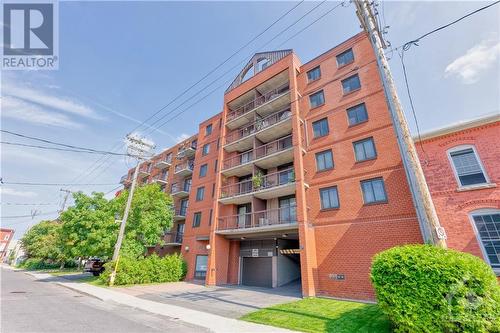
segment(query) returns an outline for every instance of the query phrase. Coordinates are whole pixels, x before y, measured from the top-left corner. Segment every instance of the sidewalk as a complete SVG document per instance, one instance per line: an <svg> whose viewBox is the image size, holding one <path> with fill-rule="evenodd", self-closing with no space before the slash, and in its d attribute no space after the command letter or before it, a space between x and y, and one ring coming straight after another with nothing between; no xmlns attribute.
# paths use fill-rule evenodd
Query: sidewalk
<svg viewBox="0 0 500 333"><path fill-rule="evenodd" d="M62 286L99 299L103 301L111 301L120 304L140 309L152 313L169 317L180 320L184 322L206 328L214 332L250 332L275 332L277 333L294 332L289 330L262 325L245 322L205 312L169 304L155 302L112 290L113 289L94 286L86 283L81 283L69 282L63 278L44 273L25 272L38 280L43 280L56 283Z"/></svg>

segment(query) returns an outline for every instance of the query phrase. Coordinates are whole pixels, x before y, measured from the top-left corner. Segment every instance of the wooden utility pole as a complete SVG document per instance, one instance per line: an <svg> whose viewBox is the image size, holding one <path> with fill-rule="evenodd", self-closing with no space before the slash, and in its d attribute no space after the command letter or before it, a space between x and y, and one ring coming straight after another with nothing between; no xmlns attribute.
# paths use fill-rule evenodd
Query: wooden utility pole
<svg viewBox="0 0 500 333"><path fill-rule="evenodd" d="M440 247L446 248L446 236L443 226L441 228L433 203L415 147L403 111L396 89L384 50L386 46L375 18L369 0L356 0L354 2L357 10L357 14L362 26L368 34L377 59L378 70L382 81L384 90L394 126L401 154L409 185L412 195L424 241L429 242Z"/></svg>
<svg viewBox="0 0 500 333"><path fill-rule="evenodd" d="M115 263L113 270L110 276L109 285L113 287L119 260L119 254L123 240L127 221L133 197L134 192L137 182L138 175L142 159L154 148L154 144L136 136L128 135L126 140L129 153L131 153L137 157L137 163L134 172L132 182L122 220L120 225L119 234L116 242L112 259Z"/></svg>
<svg viewBox="0 0 500 333"><path fill-rule="evenodd" d="M66 189L62 189L61 187L60 191L66 193L60 209L59 211L59 215L60 214L64 211L68 198L71 193L71 191Z"/></svg>

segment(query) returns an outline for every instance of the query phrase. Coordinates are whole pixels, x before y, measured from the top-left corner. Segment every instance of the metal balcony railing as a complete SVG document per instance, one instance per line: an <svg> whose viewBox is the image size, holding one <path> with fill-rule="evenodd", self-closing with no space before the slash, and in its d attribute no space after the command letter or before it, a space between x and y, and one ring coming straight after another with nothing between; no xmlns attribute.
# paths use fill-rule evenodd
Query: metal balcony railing
<svg viewBox="0 0 500 333"><path fill-rule="evenodd" d="M258 97L244 105L234 110L229 111L227 115L227 122L228 122L255 109L256 108L276 98L289 91L289 84L287 83L279 87L271 90Z"/></svg>
<svg viewBox="0 0 500 333"><path fill-rule="evenodd" d="M171 189L171 194L175 194L179 192L189 192L191 188L191 185L189 184L185 184L182 186L176 183L173 183Z"/></svg>
<svg viewBox="0 0 500 333"><path fill-rule="evenodd" d="M129 175L125 175L121 177L120 182L122 184L129 183L131 181L128 176Z"/></svg>
<svg viewBox="0 0 500 333"><path fill-rule="evenodd" d="M167 231L164 236L164 239L165 243L176 244L181 244L183 240L183 233L179 232L175 232Z"/></svg>
<svg viewBox="0 0 500 333"><path fill-rule="evenodd" d="M281 207L280 208L242 214L222 217L218 220L217 230L220 231L224 230L245 229L268 226L288 224L297 224L296 211L296 205L291 206Z"/></svg>
<svg viewBox="0 0 500 333"><path fill-rule="evenodd" d="M182 208L175 209L175 216L181 216L185 217L187 213L187 207L180 207Z"/></svg>
<svg viewBox="0 0 500 333"><path fill-rule="evenodd" d="M288 136L281 138L266 144L258 147L254 150L248 151L234 156L224 160L223 165L223 170L229 169L235 167L249 163L257 159L259 159L287 149L292 147L292 135L288 135Z"/></svg>
<svg viewBox="0 0 500 333"><path fill-rule="evenodd" d="M225 144L229 144L236 141L249 136L259 131L272 126L284 120L291 118L291 111L288 106L286 109L276 112L264 118L257 120L251 124L227 133L225 139Z"/></svg>
<svg viewBox="0 0 500 333"><path fill-rule="evenodd" d="M194 162L192 161L188 161L183 163L175 165L175 173L178 173L185 170L190 171L192 172L194 168Z"/></svg>
<svg viewBox="0 0 500 333"><path fill-rule="evenodd" d="M221 189L220 199L246 194L263 190L283 185L289 184L295 182L295 176L293 167L285 170L280 171L266 175L255 175L252 179L237 183L224 186Z"/></svg>

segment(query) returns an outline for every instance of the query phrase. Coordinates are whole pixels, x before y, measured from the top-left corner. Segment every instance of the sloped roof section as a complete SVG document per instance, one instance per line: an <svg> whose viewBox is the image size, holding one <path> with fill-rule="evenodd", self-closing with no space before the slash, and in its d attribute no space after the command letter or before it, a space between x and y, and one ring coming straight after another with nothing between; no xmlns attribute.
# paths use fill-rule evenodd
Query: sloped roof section
<svg viewBox="0 0 500 333"><path fill-rule="evenodd" d="M290 48L286 50L281 50L265 52L256 53L249 61L246 65L226 90L225 93L229 92L251 77L275 63L293 52Z"/></svg>

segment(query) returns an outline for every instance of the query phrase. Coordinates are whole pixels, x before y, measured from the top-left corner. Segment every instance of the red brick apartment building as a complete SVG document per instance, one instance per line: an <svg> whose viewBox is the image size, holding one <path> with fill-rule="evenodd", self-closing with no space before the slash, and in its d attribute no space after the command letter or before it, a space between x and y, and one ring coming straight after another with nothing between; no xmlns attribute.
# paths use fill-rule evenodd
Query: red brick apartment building
<svg viewBox="0 0 500 333"><path fill-rule="evenodd" d="M4 262L3 261L7 255L9 244L10 242L13 238L14 234L14 230L10 229L2 228L0 228L0 262Z"/></svg>
<svg viewBox="0 0 500 333"><path fill-rule="evenodd" d="M165 245L154 250L162 254L181 251L188 263L188 279L203 279L207 285L237 284L268 287L277 287L299 281L304 296L320 295L372 301L374 294L369 277L372 256L381 251L400 244L421 243L422 237L372 48L366 33L360 33L305 64L290 50L257 53L248 63L225 92L223 111L200 124L198 134L161 153L142 165L140 175L142 183L157 182L174 197L175 225L165 234ZM125 186L130 186L131 170L122 180ZM456 238L450 225L450 239Z"/></svg>
<svg viewBox="0 0 500 333"><path fill-rule="evenodd" d="M429 189L441 224L446 230L448 247L461 251L470 253L482 258L491 265L495 272L500 276L500 190L498 186L500 182L500 115L497 114L453 125L421 135L422 145L417 140L416 145Z"/></svg>

